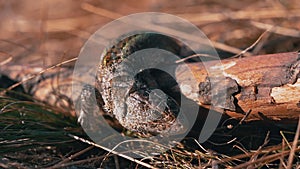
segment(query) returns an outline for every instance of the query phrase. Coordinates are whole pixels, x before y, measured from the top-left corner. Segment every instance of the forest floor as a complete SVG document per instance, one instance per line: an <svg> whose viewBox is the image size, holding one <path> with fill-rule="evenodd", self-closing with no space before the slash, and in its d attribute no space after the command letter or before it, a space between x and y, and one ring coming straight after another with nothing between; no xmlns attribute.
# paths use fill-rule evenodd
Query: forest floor
<svg viewBox="0 0 300 169"><path fill-rule="evenodd" d="M13 0L9 1L0 1L1 10L0 15L1 22L0 27L0 66L7 64L23 65L35 67L47 68L67 60L77 57L83 45L94 32L106 24L122 16L140 12L161 12L175 15L185 19L198 27L210 39L222 59L238 54L245 49L249 48L248 53L252 55L300 51L300 2L296 0L267 0L263 1L253 0L240 1L236 0L230 1L188 0L183 3L179 0L170 2L156 0L139 2L132 0L121 1L87 0L80 0L76 1L68 0L61 1L51 0L36 1L32 0L22 1ZM2 95L0 99L0 168L121 168L265 168L300 168L300 154L297 123L289 124L274 124L263 120L245 124L241 124L233 119L220 124L211 138L201 146L194 138L186 138L168 151L152 157L137 161L111 153L87 141L90 140L84 132L74 116L69 116L67 112L73 111L51 106L33 99L26 101L16 98ZM69 63L72 67L75 63Z"/></svg>

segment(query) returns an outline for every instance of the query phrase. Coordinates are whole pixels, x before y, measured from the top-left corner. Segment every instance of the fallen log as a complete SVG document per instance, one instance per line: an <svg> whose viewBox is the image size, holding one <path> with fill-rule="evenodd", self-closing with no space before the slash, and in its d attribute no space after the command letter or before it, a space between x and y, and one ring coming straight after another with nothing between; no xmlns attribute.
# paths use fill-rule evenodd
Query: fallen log
<svg viewBox="0 0 300 169"><path fill-rule="evenodd" d="M190 63L187 64L190 70L185 70L188 68L179 64L176 70L176 79L179 85L181 92L188 98L193 100L203 107L209 109L215 107L220 107L225 114L233 118L242 119L247 115L246 121L259 120L266 118L278 121L279 120L297 121L300 114L300 57L298 52L291 52L289 53L282 53L266 55L253 56L242 58L234 58L221 60L222 65L217 61ZM12 65L8 64L0 67L0 74L4 74L16 81L21 81L32 75L37 74L34 78L23 83L22 86L28 94L32 95L36 99L40 100L49 104L64 108L69 107L73 107L70 97L71 97L72 69L59 67L55 70L46 71L44 74L38 74L44 69L38 68L26 67L22 65ZM210 85L207 67L213 67L223 69L223 75L226 79L221 84L216 87ZM223 93L226 89L227 98L223 106L209 99L212 88L217 92ZM188 72L191 70L197 81L196 83L192 82ZM246 114L249 110L251 110L251 114ZM211 103L214 103L213 107ZM220 111L220 109L215 110Z"/></svg>
<svg viewBox="0 0 300 169"><path fill-rule="evenodd" d="M231 117L241 119L247 115L246 121L254 120L258 120L266 118L273 120L298 120L300 113L300 58L299 53L295 52L283 53L236 58L221 60L221 64L217 61L193 63L189 63L188 67L181 65L177 66L176 77L182 92L186 97L195 101L201 106L206 108L219 107L225 113ZM211 99L216 92L227 94L223 105ZM213 76L222 76L226 77L217 84L211 84L209 73ZM219 69L218 73L222 73L222 75L212 73L207 71L207 68ZM192 82L188 73L190 70L197 81L196 83ZM251 110L250 114L246 113Z"/></svg>

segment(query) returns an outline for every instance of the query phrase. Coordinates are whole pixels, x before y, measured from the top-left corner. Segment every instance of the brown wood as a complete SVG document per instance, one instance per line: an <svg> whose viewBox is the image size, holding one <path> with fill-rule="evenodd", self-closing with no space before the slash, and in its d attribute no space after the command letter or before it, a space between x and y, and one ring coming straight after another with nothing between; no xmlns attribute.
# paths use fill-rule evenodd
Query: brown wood
<svg viewBox="0 0 300 169"><path fill-rule="evenodd" d="M211 61L202 63L189 63L188 66L179 65L176 71L176 77L182 92L185 96L195 101L200 105L207 108L216 107L218 111L222 110L229 116L240 119L245 117L246 112L252 111L245 120L256 120L265 118L275 120L298 120L300 113L300 58L299 53L295 52L285 53L265 55L254 56L242 58L235 58L218 61ZM216 98L223 94L227 96L222 100L211 99ZM217 83L212 84L210 77ZM194 81L191 76L195 77ZM224 79L218 80L219 77Z"/></svg>
<svg viewBox="0 0 300 169"><path fill-rule="evenodd" d="M215 109L219 111L223 108L225 113L231 117L240 119L244 117L247 111L252 110L246 120L255 120L267 118L274 120L297 120L300 114L300 58L299 54L295 52L284 53L254 56L242 58L235 58L218 61L211 61L203 63L187 63L189 70L182 63L177 67L176 74L177 81L182 93L187 97L195 101L202 107ZM26 92L31 87L31 94L37 99L59 107L66 107L74 105L70 104L72 75L73 69L58 68L54 70L48 71L42 75L39 75L32 79L22 84ZM14 80L21 81L31 75L38 74L43 69L37 68L27 67L20 65L5 65L0 68L0 74L5 74ZM207 68L217 68L217 72L210 72L211 77L217 77L222 67L224 68L223 77L226 77L215 85L211 85L208 76ZM213 100L210 96L211 94L215 96L214 98L222 97L226 90L226 98ZM195 81L190 77L195 76Z"/></svg>

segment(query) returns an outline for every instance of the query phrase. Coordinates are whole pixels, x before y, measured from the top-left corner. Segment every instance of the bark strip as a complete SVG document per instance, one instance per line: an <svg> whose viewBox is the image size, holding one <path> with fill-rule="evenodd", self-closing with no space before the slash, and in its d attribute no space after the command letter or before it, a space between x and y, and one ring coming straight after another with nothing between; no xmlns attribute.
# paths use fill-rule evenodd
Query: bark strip
<svg viewBox="0 0 300 169"><path fill-rule="evenodd" d="M300 113L300 58L299 53L295 52L289 53L284 53L264 55L227 59L219 61L214 61L194 63L188 63L189 71L186 66L179 65L176 71L176 77L182 93L187 97L195 101L200 105L207 108L216 107L223 108L225 113L230 116L236 118L243 118L250 109L252 111L246 120L257 120L265 118L275 120L297 120ZM217 93L226 95L226 98L217 101L212 99ZM219 76L224 78L217 83L213 84L209 80ZM208 72L207 68L218 69L219 74ZM190 70L196 79L196 83L192 81L190 76L188 76Z"/></svg>

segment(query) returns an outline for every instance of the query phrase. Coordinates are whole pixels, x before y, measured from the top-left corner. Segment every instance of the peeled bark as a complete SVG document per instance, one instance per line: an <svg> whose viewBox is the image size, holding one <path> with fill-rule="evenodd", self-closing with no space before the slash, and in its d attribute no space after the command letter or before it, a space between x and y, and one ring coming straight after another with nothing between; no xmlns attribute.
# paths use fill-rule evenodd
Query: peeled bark
<svg viewBox="0 0 300 169"><path fill-rule="evenodd" d="M300 114L300 58L299 54L295 52L289 53L281 53L275 54L254 56L242 58L235 58L218 61L187 63L189 71L186 66L178 65L176 72L176 79L182 92L186 97L195 101L201 106L207 108L212 108L218 111L222 111L231 117L239 119L243 118L247 115L246 121L264 119L280 120L297 121ZM22 84L26 92L30 94L35 98L53 105L60 107L67 107L72 106L70 98L71 97L72 69L61 68L49 71L30 80ZM17 81L23 81L25 77L33 74L37 74L43 69L30 68L20 65L5 65L0 68L0 74L5 74ZM207 67L222 70L222 76L226 78L217 85L211 85L209 79ZM220 100L211 100L210 95L221 96L226 90L226 98ZM196 83L190 76L190 69L195 77ZM251 110L250 114L246 114L249 110ZM219 76L215 74L212 76Z"/></svg>
<svg viewBox="0 0 300 169"><path fill-rule="evenodd" d="M254 56L242 58L236 58L221 60L221 62L215 61L193 63L189 63L188 66L179 65L176 71L176 77L182 92L186 97L195 101L201 106L208 108L217 108L216 110L221 110L231 117L240 119L245 117L246 121L262 119L283 120L298 120L300 113L300 58L299 53L292 52L290 53L284 53L264 55ZM222 92L226 95L223 101L216 101L212 99L213 95ZM216 84L209 83L211 78L215 78L220 76L224 78ZM188 71L192 72L197 82L192 81ZM217 73L208 72L206 68L213 68ZM246 113L251 110L250 114Z"/></svg>

